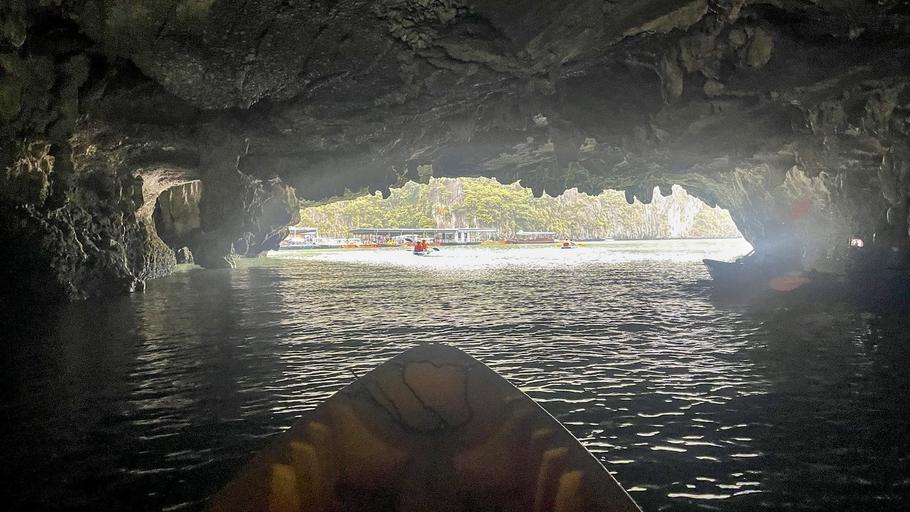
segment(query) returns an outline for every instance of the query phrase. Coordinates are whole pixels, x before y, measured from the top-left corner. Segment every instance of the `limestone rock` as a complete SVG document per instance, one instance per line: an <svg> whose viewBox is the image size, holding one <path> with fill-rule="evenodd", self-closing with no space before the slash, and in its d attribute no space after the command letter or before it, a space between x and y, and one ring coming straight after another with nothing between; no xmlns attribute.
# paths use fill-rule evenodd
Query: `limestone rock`
<svg viewBox="0 0 910 512"><path fill-rule="evenodd" d="M234 258L273 248L296 218L297 198L324 200L357 191L386 190L431 168L434 176L481 174L524 184L537 194L609 188L625 190L629 199L650 197L647 184L680 184L705 201L730 209L740 229L754 243L763 244L766 228L781 223L802 237L806 265L836 269L852 236L864 236L906 259L907 227L900 221L910 197L905 164L910 150L910 34L906 6L897 2L705 2L701 0L662 2L423 0L308 2L129 1L78 0L67 2L7 2L0 6L0 245L10 263L2 280L65 297L85 297L110 289L129 290L173 267L173 251L187 245L202 266L231 266ZM178 172L197 185L176 184L153 193L148 171ZM790 219L791 209L810 201L806 215Z"/></svg>
<svg viewBox="0 0 910 512"><path fill-rule="evenodd" d="M743 57L745 64L751 67L756 68L761 67L768 63L771 58L774 44L771 34L767 31L761 28L756 28L745 50Z"/></svg>
<svg viewBox="0 0 910 512"><path fill-rule="evenodd" d="M186 247L182 247L176 251L175 255L177 264L193 264L195 261L192 252Z"/></svg>

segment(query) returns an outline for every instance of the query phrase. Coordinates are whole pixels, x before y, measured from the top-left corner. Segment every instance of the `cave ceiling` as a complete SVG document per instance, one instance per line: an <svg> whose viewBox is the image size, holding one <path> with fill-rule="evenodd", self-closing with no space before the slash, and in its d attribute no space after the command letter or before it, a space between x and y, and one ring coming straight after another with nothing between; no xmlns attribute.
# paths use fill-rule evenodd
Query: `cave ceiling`
<svg viewBox="0 0 910 512"><path fill-rule="evenodd" d="M310 2L174 0L170 1L88 1L26 2L9 18L26 26L6 27L6 49L13 55L52 56L57 75L66 74L78 91L85 130L94 122L115 135L141 139L143 158L205 164L206 152L231 152L243 170L261 176L280 175L294 185L301 197L319 199L363 186L386 189L418 164L433 163L439 175L490 173L508 179L523 177L525 157L535 166L527 184L554 193L567 186L607 183L641 175L661 175L779 160L796 162L804 148L810 165L825 166L815 155L834 136L838 152L859 158L882 151L854 122L876 122L881 110L907 106L908 2L760 2L442 1L434 0Z"/></svg>

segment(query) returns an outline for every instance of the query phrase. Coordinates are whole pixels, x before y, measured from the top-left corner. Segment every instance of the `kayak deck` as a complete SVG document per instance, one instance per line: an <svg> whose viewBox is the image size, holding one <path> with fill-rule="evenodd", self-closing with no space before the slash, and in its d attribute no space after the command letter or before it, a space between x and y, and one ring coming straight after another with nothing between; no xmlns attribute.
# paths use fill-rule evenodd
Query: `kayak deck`
<svg viewBox="0 0 910 512"><path fill-rule="evenodd" d="M422 345L406 351L347 386L304 417L261 452L211 501L213 511L325 512L332 511L392 511L604 512L641 510L609 473L566 429L528 397L490 369L457 349L442 345Z"/></svg>

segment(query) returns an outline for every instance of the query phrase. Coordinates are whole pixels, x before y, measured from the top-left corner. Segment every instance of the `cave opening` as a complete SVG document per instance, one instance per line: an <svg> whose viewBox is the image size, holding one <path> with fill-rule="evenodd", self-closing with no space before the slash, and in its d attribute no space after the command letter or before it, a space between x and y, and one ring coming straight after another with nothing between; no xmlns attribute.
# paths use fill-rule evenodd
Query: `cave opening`
<svg viewBox="0 0 910 512"><path fill-rule="evenodd" d="M423 183L409 182L398 188L393 188L385 198L379 192L318 204L302 204L299 224L281 244L283 248L302 248L310 245L326 247L333 241L340 245L369 247L391 245L407 238L408 232L421 233L441 244L457 245L531 242L535 232L542 240L549 236L552 242L569 241L639 240L709 238L732 239L743 238L728 212L719 207L711 207L679 186L655 187L647 204L620 191L607 190L591 195L572 189L555 196L544 194L537 196L518 182L506 185L493 178L429 178ZM480 230L470 237L458 230Z"/></svg>

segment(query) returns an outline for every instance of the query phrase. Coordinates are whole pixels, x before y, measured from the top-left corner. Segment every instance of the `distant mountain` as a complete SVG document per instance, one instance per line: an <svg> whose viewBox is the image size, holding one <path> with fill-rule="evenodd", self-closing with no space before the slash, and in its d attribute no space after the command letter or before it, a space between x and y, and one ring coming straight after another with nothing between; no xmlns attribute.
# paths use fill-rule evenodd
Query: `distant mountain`
<svg viewBox="0 0 910 512"><path fill-rule="evenodd" d="M301 209L301 224L316 227L323 236L350 237L350 230L357 227L417 227L438 228L461 227L489 227L497 229L501 238L510 238L518 231L554 231L560 238L581 239L612 238L637 239L674 238L719 238L741 236L728 212L719 208L711 208L679 187L674 185L671 196L663 197L655 190L653 201L647 205L637 202L628 205L623 192L607 191L594 197L571 189L557 197L545 196L536 199L529 190L517 184L504 185L490 178L431 178L428 184L408 183L400 189L393 189L388 198L383 199L379 193Z"/></svg>

